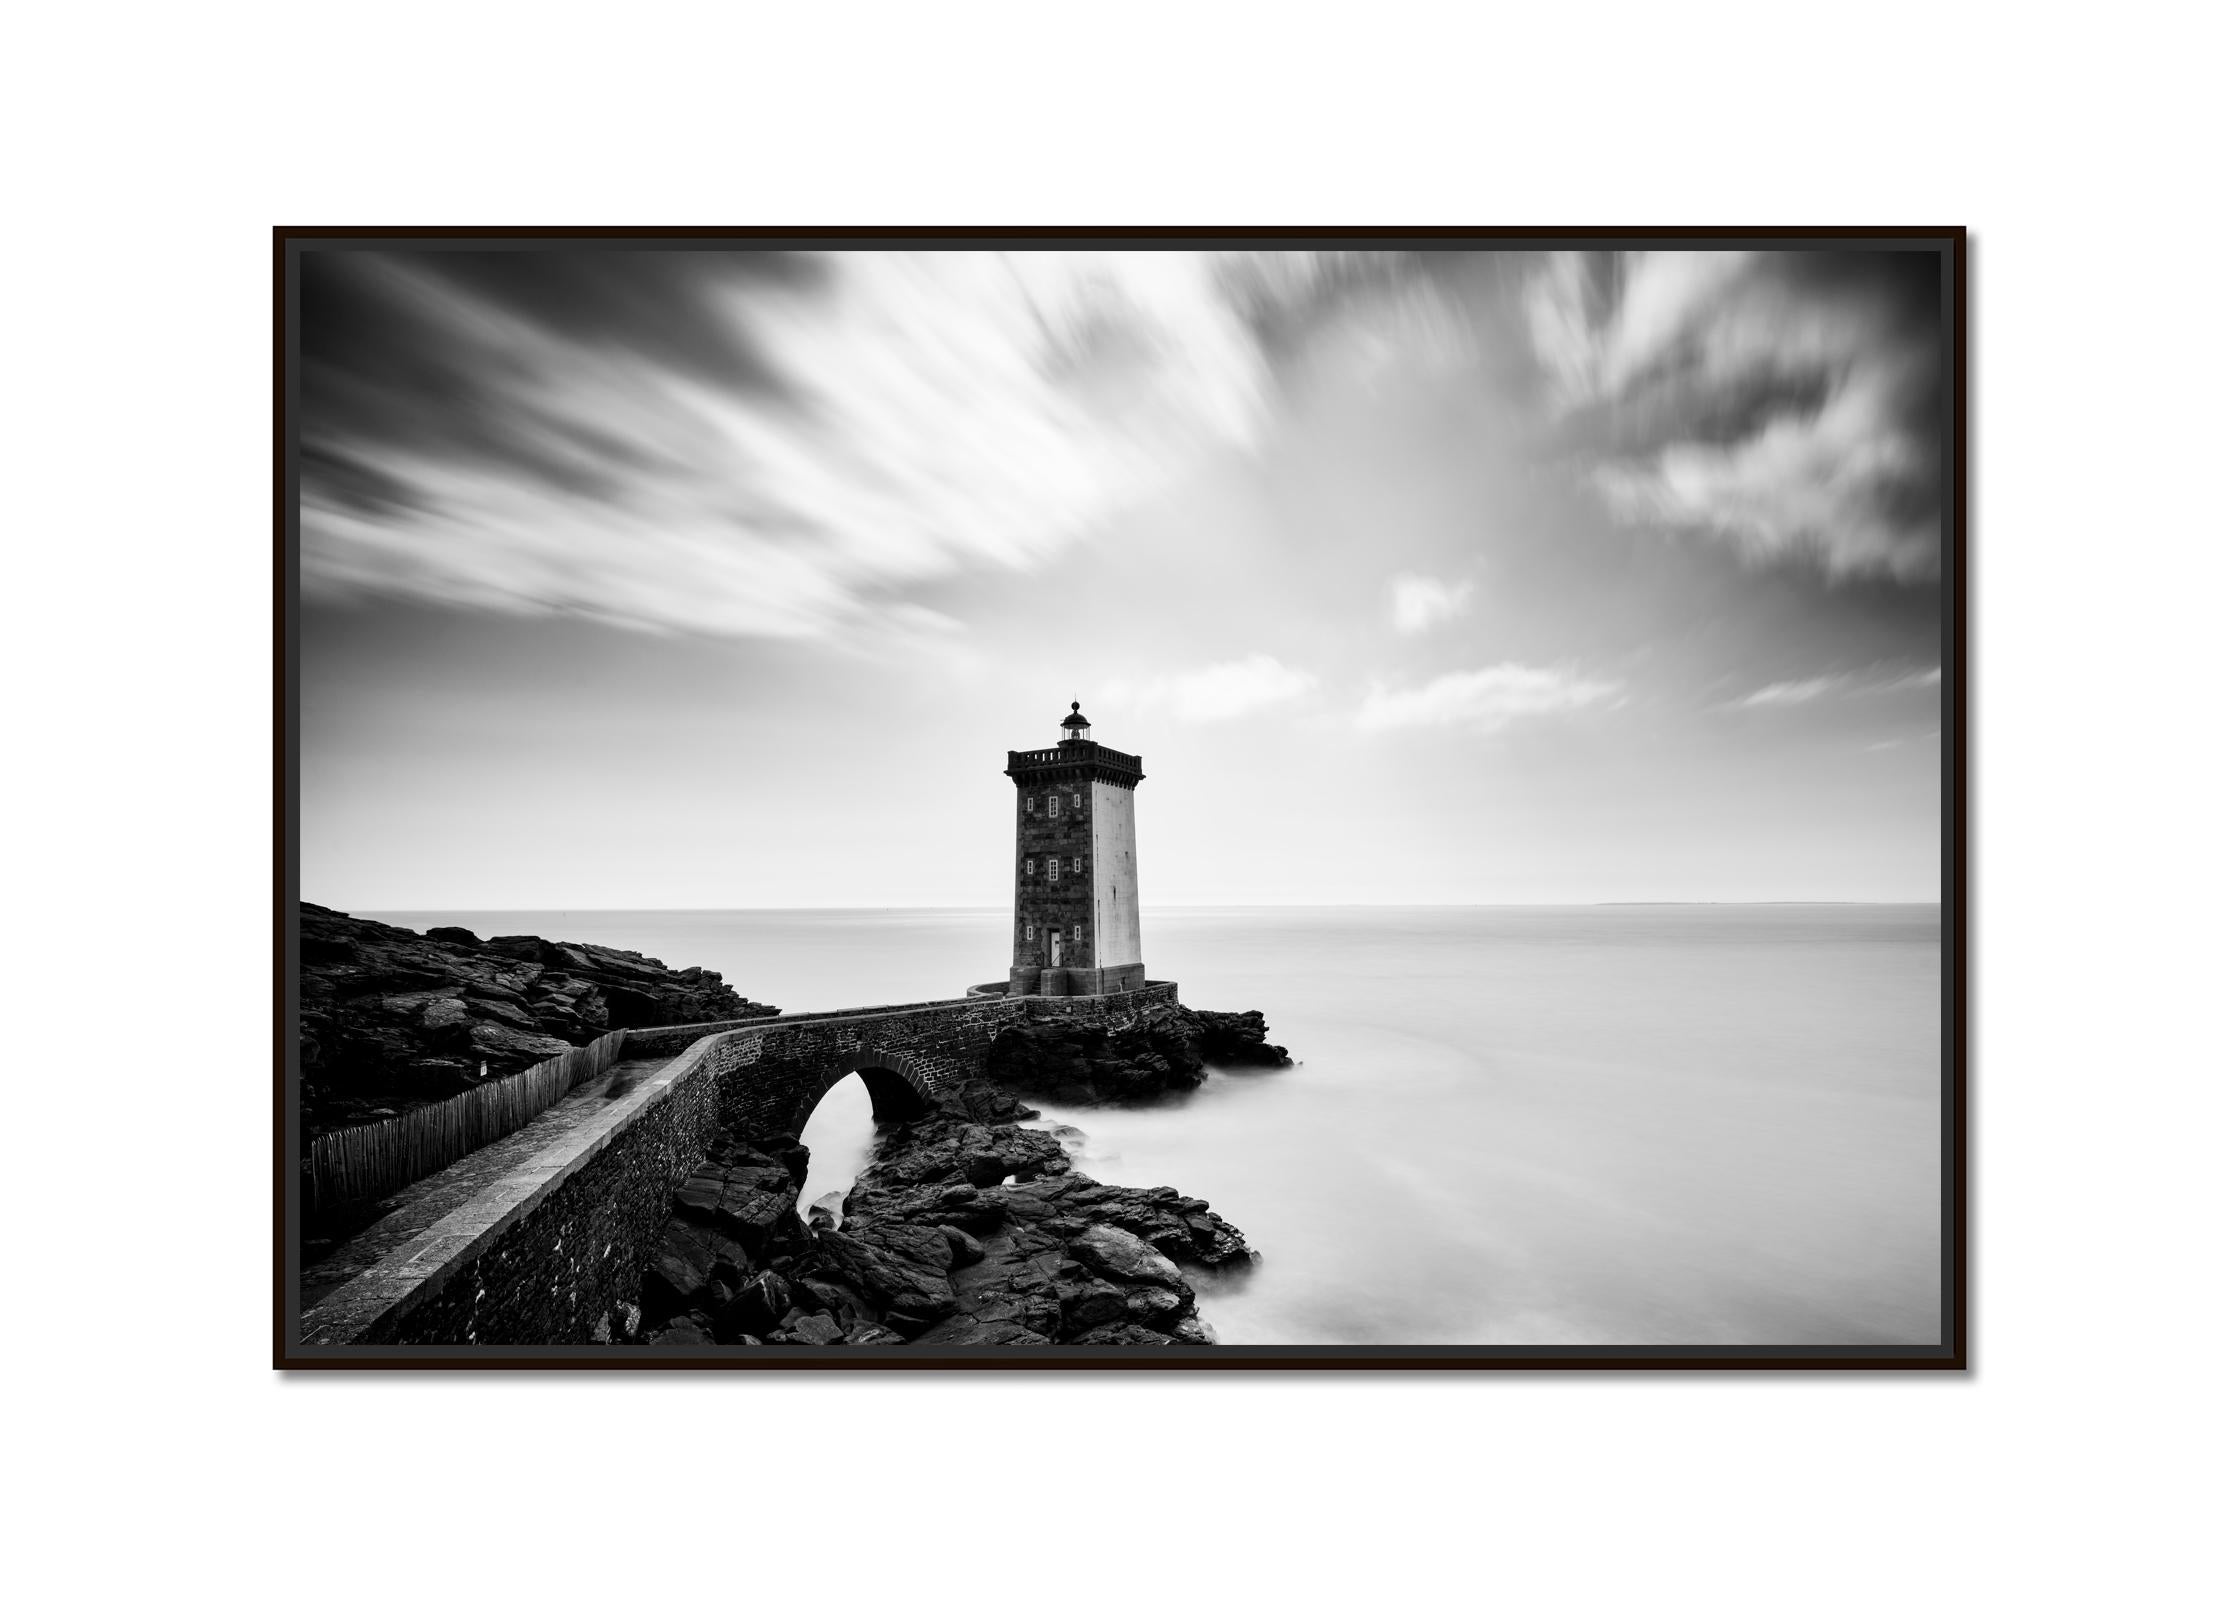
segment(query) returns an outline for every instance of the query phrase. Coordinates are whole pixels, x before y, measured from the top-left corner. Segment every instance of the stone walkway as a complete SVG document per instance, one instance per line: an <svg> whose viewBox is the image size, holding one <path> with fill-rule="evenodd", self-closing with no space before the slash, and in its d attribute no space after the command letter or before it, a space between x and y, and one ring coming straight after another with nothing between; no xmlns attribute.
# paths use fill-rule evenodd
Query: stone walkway
<svg viewBox="0 0 2240 1600"><path fill-rule="evenodd" d="M625 1059L600 1078L577 1089L516 1132L391 1195L385 1214L332 1252L303 1270L299 1279L301 1306L305 1311L487 1187L563 1137L646 1078L672 1063L674 1056Z"/></svg>

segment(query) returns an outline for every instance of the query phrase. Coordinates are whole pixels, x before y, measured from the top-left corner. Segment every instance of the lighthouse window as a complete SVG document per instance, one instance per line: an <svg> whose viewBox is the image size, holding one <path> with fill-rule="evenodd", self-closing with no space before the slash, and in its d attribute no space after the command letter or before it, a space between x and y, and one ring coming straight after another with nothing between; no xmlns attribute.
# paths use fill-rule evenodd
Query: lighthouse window
<svg viewBox="0 0 2240 1600"><path fill-rule="evenodd" d="M1077 812L1081 811L1083 802L1081 794L1075 793L1072 797L1072 809Z"/></svg>
<svg viewBox="0 0 2240 1600"><path fill-rule="evenodd" d="M1059 797L1052 794L1048 799L1047 815L1051 818L1056 818L1059 814Z"/></svg>
<svg viewBox="0 0 2240 1600"><path fill-rule="evenodd" d="M1071 871L1075 874L1079 874L1082 869L1082 858L1078 856L1074 856L1071 862Z"/></svg>
<svg viewBox="0 0 2240 1600"><path fill-rule="evenodd" d="M1075 922L1072 926L1072 939L1078 942L1082 937L1080 924Z"/></svg>

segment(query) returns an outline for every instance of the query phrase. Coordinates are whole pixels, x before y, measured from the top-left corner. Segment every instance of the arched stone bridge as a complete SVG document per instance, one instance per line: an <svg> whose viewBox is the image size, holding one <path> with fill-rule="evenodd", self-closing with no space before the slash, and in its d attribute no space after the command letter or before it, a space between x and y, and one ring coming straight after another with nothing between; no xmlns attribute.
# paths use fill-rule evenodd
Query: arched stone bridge
<svg viewBox="0 0 2240 1600"><path fill-rule="evenodd" d="M878 1120L905 1120L982 1071L991 1042L1003 1028L1031 1016L1115 1022L1176 1001L1176 985L1156 982L1124 993L1073 997L1014 996L977 990L968 999L773 1018L743 1025L709 1024L632 1031L625 1058L670 1058L601 1105L565 1101L546 1118L575 1106L573 1118L536 1122L466 1161L488 1169L462 1202L398 1237L398 1244L295 1318L299 1355L339 1354L347 1346L584 1343L598 1339L601 1309L628 1299L671 1213L671 1194L700 1161L719 1129L799 1137L816 1105L843 1076L862 1077Z"/></svg>
<svg viewBox="0 0 2240 1600"><path fill-rule="evenodd" d="M718 1121L734 1130L799 1137L816 1106L836 1083L852 1074L861 1078L870 1096L875 1121L909 1120L983 1069L990 1043L1010 1018L1009 1009L960 1001L921 1009L818 1016L724 1035L718 1049Z"/></svg>
<svg viewBox="0 0 2240 1600"><path fill-rule="evenodd" d="M876 1121L906 1120L983 1070L990 1044L1002 1029L1030 1015L1117 1018L1174 1001L1176 986L1162 982L1123 994L1077 998L986 996L923 1005L782 1016L742 1027L643 1030L633 1034L628 1055L665 1054L678 1037L703 1036L715 1085L716 1121L731 1130L799 1137L815 1107L838 1081L854 1073L865 1082Z"/></svg>

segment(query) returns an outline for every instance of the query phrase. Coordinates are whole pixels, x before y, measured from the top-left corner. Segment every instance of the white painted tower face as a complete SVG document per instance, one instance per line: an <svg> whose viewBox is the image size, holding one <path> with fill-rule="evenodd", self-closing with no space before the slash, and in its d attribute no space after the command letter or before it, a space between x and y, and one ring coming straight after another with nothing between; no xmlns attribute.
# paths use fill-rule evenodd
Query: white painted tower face
<svg viewBox="0 0 2240 1600"><path fill-rule="evenodd" d="M1006 771L1015 784L1014 918L1011 987L1014 993L1094 994L1141 986L1143 979L1133 791L1143 778L1141 759L1102 745L1090 737L1090 726L1077 701L1061 725L1061 737L1051 748L1010 752Z"/></svg>
<svg viewBox="0 0 2240 1600"><path fill-rule="evenodd" d="M1094 873L1092 883L1097 942L1095 954L1101 963L1109 965L1141 963L1140 910L1136 863L1136 838L1133 791L1099 784L1091 789Z"/></svg>

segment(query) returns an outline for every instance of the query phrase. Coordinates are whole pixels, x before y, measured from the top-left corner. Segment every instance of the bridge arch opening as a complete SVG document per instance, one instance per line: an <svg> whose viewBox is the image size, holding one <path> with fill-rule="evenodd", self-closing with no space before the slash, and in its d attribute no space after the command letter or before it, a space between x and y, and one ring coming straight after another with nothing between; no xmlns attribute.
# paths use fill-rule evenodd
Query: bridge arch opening
<svg viewBox="0 0 2240 1600"><path fill-rule="evenodd" d="M799 1207L805 1215L812 1206L823 1204L837 1214L841 1199L875 1155L880 1126L917 1119L930 1107L924 1092L905 1071L868 1055L843 1065L813 1096L796 1134L809 1153L807 1176L800 1189Z"/></svg>

